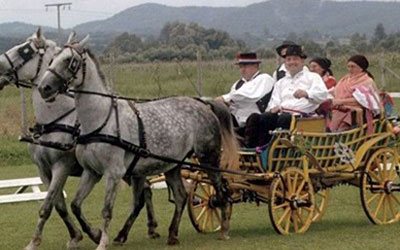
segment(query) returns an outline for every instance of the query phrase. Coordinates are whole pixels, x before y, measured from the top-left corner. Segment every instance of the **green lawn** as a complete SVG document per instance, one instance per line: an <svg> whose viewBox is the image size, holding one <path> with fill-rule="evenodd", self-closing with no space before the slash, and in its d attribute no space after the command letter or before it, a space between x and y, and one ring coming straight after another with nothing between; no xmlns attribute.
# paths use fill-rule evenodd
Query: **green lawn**
<svg viewBox="0 0 400 250"><path fill-rule="evenodd" d="M173 205L167 201L168 195L166 190L154 190L154 198L155 210L159 225L158 231L161 235L160 239L152 240L147 238L146 231L145 213L141 214L135 225L125 246L119 247L111 245L110 249L208 249L305 249L398 249L398 235L400 228L400 224L384 226L376 226L371 224L363 212L360 202L358 189L350 186L341 186L333 189L332 198L328 209L322 222L313 224L307 233L300 235L282 236L275 233L269 220L266 205L246 204L234 204L231 222L231 239L227 241L217 241L217 234L200 234L195 231L191 224L186 210L181 224L179 237L181 244L175 247L166 247L167 232L173 209ZM0 223L1 227L1 233L0 250L7 250L22 249L29 241L33 233L38 215L39 202L20 203L1 205ZM68 236L67 231L55 212L54 212L45 227L43 240L41 249L46 250L64 249ZM111 226L111 237L115 237L119 228L123 223L131 206L130 188L123 188L119 192ZM102 224L101 213L103 198L103 181L95 189L84 205L84 211L91 222L97 226ZM35 176L36 172L35 166L31 165L0 167L0 173L1 179ZM67 199L69 204L74 195L78 182L78 178L70 178L65 189L68 195ZM94 249L95 245L86 236L80 245L81 249Z"/></svg>

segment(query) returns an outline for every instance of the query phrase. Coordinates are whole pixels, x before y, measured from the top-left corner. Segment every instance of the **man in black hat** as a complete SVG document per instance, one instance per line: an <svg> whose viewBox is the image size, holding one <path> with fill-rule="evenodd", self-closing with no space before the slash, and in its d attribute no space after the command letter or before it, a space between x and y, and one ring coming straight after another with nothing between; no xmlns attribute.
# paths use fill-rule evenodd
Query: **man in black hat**
<svg viewBox="0 0 400 250"><path fill-rule="evenodd" d="M285 76L287 71L284 61L284 59L286 55L287 48L290 46L298 46L297 44L291 41L287 40L285 40L281 45L276 48L276 51L279 56L283 62L279 66L274 72L272 77L273 77L276 82ZM304 66L304 70L308 70L308 68Z"/></svg>
<svg viewBox="0 0 400 250"><path fill-rule="evenodd" d="M300 46L296 45L290 45L287 48L284 60L287 72L284 77L275 83L271 98L267 108L267 112L260 115L252 115L248 120L248 127L253 127L257 129L256 133L246 134L247 142L249 147L261 146L267 144L271 137L269 132L277 128L289 128L292 116L295 115L304 115L314 112L323 101L327 99L328 91L321 77L317 74L304 69L304 61L307 57Z"/></svg>
<svg viewBox="0 0 400 250"><path fill-rule="evenodd" d="M230 110L233 116L234 124L237 128L238 134L243 135L247 118L252 114L255 113L259 114L265 111L271 95L274 81L270 75L264 73L260 73L259 68L259 64L262 62L257 57L256 53L242 53L236 56L237 62L235 64L239 66L241 78L233 84L229 93L223 95L219 98L229 105Z"/></svg>

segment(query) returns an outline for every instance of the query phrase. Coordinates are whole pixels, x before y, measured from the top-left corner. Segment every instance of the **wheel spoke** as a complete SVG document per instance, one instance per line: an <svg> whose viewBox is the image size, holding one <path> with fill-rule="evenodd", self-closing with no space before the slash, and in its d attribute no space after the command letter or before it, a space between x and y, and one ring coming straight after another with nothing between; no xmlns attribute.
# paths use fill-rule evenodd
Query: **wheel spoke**
<svg viewBox="0 0 400 250"><path fill-rule="evenodd" d="M279 220L278 219L277 225L280 225L287 216L288 215L290 211L290 207L289 207L287 208L286 208L283 214Z"/></svg>
<svg viewBox="0 0 400 250"><path fill-rule="evenodd" d="M390 195L400 206L400 201L398 197L397 198L394 194L390 194Z"/></svg>
<svg viewBox="0 0 400 250"><path fill-rule="evenodd" d="M289 213L287 217L286 223L285 226L285 231L288 235L289 233L290 227L291 213Z"/></svg>
<svg viewBox="0 0 400 250"><path fill-rule="evenodd" d="M394 207L392 199L390 195L388 197L387 195L387 199L389 206L389 208L394 219L395 217L396 219L396 214L394 210Z"/></svg>
<svg viewBox="0 0 400 250"><path fill-rule="evenodd" d="M193 209L197 209L207 205L207 202L203 202L197 205L193 206Z"/></svg>
<svg viewBox="0 0 400 250"><path fill-rule="evenodd" d="M211 228L211 231L214 231L214 214L213 216L214 212L215 209L211 209L210 212L210 217L209 215L211 224L211 226L210 230Z"/></svg>
<svg viewBox="0 0 400 250"><path fill-rule="evenodd" d="M203 230L204 232L207 228L207 224L209 215L208 210L205 214L205 217L202 222L203 222L202 225Z"/></svg>
<svg viewBox="0 0 400 250"><path fill-rule="evenodd" d="M369 173L368 171L368 175L374 179L378 182L381 182L381 178L379 178L378 174L377 176L375 172L370 171ZM379 175L379 172L378 173Z"/></svg>
<svg viewBox="0 0 400 250"><path fill-rule="evenodd" d="M381 209L384 198L384 194L380 194L380 196L381 196L377 206L376 209L375 214L374 212L374 217L377 217L377 215L380 210Z"/></svg>
<svg viewBox="0 0 400 250"><path fill-rule="evenodd" d="M386 223L387 221L387 216L386 209L387 211L386 206L386 197L387 195L382 196L384 197L383 200L383 206L382 204L383 208L383 222Z"/></svg>
<svg viewBox="0 0 400 250"><path fill-rule="evenodd" d="M293 221L294 227L294 231L297 232L298 232L298 221L296 217L299 217L297 213L292 213L292 217L291 215Z"/></svg>
<svg viewBox="0 0 400 250"><path fill-rule="evenodd" d="M289 174L288 173L286 178L287 182L286 180L287 185L287 189L289 190L287 190L289 194L292 194L293 193L293 189L292 184L291 175Z"/></svg>
<svg viewBox="0 0 400 250"><path fill-rule="evenodd" d="M194 197L195 196L203 200L208 201L208 197L201 195L197 193L194 193Z"/></svg>
<svg viewBox="0 0 400 250"><path fill-rule="evenodd" d="M324 200L326 197L326 195L325 195L320 192L319 192L317 193L316 194L316 195L322 197Z"/></svg>
<svg viewBox="0 0 400 250"><path fill-rule="evenodd" d="M196 221L199 221L202 216L203 218L203 216L205 213L207 209L207 207L203 207L203 208L200 212L196 218Z"/></svg>
<svg viewBox="0 0 400 250"><path fill-rule="evenodd" d="M379 193L378 193L376 194L375 194L370 198L366 201L367 205L379 196Z"/></svg>
<svg viewBox="0 0 400 250"><path fill-rule="evenodd" d="M300 185L299 185L297 190L296 191L296 195L300 195L300 193L303 189L304 185L305 185L306 181L307 180L303 179Z"/></svg>
<svg viewBox="0 0 400 250"><path fill-rule="evenodd" d="M204 186L204 185L201 184L199 185L200 187L203 191L203 192L206 196L210 196L210 192L209 194L208 192Z"/></svg>
<svg viewBox="0 0 400 250"><path fill-rule="evenodd" d="M302 217L302 209L299 210L301 211L297 210L296 209L296 213L298 218L302 225L306 224L305 223Z"/></svg>
<svg viewBox="0 0 400 250"><path fill-rule="evenodd" d="M292 183L293 190L296 190L297 178L298 180L299 173L296 172L294 178L293 182Z"/></svg>
<svg viewBox="0 0 400 250"><path fill-rule="evenodd" d="M275 210L289 206L289 203L288 202L284 202L284 203L273 207L273 210Z"/></svg>

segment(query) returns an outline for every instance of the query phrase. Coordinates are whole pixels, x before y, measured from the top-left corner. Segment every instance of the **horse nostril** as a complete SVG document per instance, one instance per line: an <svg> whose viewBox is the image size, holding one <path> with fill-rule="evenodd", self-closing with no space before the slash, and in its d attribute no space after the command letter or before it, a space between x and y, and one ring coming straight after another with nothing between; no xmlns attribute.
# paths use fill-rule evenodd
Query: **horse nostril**
<svg viewBox="0 0 400 250"><path fill-rule="evenodd" d="M51 91L51 87L48 85L46 86L45 86L43 90L44 90L45 94L46 93Z"/></svg>

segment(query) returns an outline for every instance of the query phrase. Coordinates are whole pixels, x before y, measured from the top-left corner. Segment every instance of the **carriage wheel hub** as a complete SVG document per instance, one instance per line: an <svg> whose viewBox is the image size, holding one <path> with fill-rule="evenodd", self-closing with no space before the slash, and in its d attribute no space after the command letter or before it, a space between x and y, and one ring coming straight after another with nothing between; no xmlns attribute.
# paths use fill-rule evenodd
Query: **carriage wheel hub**
<svg viewBox="0 0 400 250"><path fill-rule="evenodd" d="M387 181L386 183L385 181L384 189L385 193L389 194L393 192L393 181Z"/></svg>

